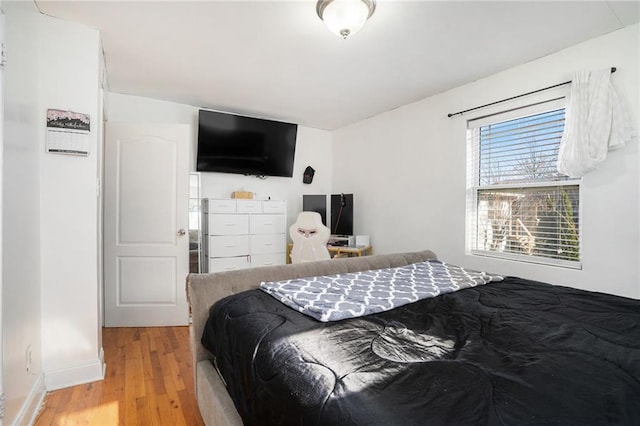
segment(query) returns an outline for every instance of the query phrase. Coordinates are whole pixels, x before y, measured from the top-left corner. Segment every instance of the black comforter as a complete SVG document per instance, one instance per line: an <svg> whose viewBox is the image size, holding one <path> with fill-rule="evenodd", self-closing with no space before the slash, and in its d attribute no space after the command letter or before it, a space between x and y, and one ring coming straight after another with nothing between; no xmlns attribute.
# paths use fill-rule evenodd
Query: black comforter
<svg viewBox="0 0 640 426"><path fill-rule="evenodd" d="M212 352L238 410L246 425L318 425L525 425L542 424L565 425L640 425L640 301L545 284L511 277L500 282L420 301L384 313L324 324L288 308L258 289L222 299L213 308L201 342Z"/></svg>

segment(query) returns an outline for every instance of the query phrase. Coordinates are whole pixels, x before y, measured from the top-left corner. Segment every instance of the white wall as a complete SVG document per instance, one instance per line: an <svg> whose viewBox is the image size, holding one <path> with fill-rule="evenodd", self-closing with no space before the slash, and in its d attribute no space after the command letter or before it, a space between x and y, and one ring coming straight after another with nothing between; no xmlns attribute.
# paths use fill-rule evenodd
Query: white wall
<svg viewBox="0 0 640 426"><path fill-rule="evenodd" d="M197 131L197 108L187 105L130 95L111 92L105 93L105 121L116 122L141 123L186 124L191 125L192 133L192 141ZM195 159L192 155L190 163L191 169L195 163Z"/></svg>
<svg viewBox="0 0 640 426"><path fill-rule="evenodd" d="M294 222L298 212L302 210L302 194L331 194L332 155L331 132L300 126L298 128L293 178L271 177L264 180L241 175L218 173L201 173L201 195L205 198L221 197L226 198L230 197L232 192L240 190L254 192L259 199L283 199L288 201L288 218L289 224ZM192 129L191 171L195 169L195 154L197 146L197 107L134 96L114 93L108 93L107 116L111 122L157 123L180 123L189 124ZM302 183L303 171L310 164L316 171L313 183L308 185Z"/></svg>
<svg viewBox="0 0 640 426"><path fill-rule="evenodd" d="M103 370L99 329L97 248L98 208L97 184L99 152L101 148L98 137L102 119L99 113L101 101L99 89L101 84L100 61L101 48L98 31L71 23L43 16L41 20L42 38L39 52L41 75L39 122L41 126L41 194L42 318L43 364L47 389L55 389L102 378ZM51 154L45 153L44 134L47 108L52 108L87 113L91 119L88 157Z"/></svg>
<svg viewBox="0 0 640 426"><path fill-rule="evenodd" d="M377 253L426 249L433 249L442 260L468 267L631 297L640 298L640 276L639 179L640 157L637 140L612 153L600 169L584 178L582 186L582 271L491 259L465 254L466 118L447 118L447 114L570 80L574 70L618 67L612 81L629 107L634 126L638 129L639 95L639 25L634 25L511 69L335 131L333 154L333 189L354 192L356 208L354 222L355 234L370 234ZM492 111L506 110L510 104L503 104ZM485 109L475 115L491 113L492 109Z"/></svg>
<svg viewBox="0 0 640 426"><path fill-rule="evenodd" d="M3 173L3 274L4 298L3 302L4 360L8 423L27 423L35 412L43 391L99 379L103 373L98 316L97 245L97 209L96 178L98 171L98 129L102 122L99 113L99 57L101 50L97 31L40 15L32 2L2 2L7 18L7 64L5 82L5 135ZM66 109L91 114L90 157L75 157L45 153L46 108ZM26 371L27 347L31 348L31 371Z"/></svg>
<svg viewBox="0 0 640 426"><path fill-rule="evenodd" d="M38 66L38 21L31 4L21 4L5 1L2 5L6 18L7 65L5 69L4 92L5 109L3 179L3 234L2 238L3 326L3 373L6 402L5 424L26 423L30 417L30 407L38 402L44 391L41 363L41 302L40 211L40 132L38 110L39 101L38 92L39 83ZM26 349L31 346L32 365L29 373L26 369Z"/></svg>

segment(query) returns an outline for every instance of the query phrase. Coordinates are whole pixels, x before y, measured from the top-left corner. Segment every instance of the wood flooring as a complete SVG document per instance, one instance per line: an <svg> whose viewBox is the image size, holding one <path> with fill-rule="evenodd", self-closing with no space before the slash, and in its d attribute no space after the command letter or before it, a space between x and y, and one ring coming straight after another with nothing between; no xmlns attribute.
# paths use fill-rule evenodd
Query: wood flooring
<svg viewBox="0 0 640 426"><path fill-rule="evenodd" d="M35 425L96 425L100 426L119 425L183 425L196 426L204 424L197 407L194 392L192 361L189 345L189 327L151 327L147 328L103 328L103 343L106 367L105 380L62 389L48 393Z"/></svg>

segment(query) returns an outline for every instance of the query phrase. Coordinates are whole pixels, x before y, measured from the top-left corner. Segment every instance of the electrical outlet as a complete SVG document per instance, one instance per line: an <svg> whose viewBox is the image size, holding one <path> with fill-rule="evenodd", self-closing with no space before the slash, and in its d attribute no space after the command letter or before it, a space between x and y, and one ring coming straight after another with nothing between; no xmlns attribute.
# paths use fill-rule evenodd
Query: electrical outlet
<svg viewBox="0 0 640 426"><path fill-rule="evenodd" d="M27 373L30 373L31 371L32 356L31 349L31 345L28 345L26 349L25 358L26 365L26 369Z"/></svg>

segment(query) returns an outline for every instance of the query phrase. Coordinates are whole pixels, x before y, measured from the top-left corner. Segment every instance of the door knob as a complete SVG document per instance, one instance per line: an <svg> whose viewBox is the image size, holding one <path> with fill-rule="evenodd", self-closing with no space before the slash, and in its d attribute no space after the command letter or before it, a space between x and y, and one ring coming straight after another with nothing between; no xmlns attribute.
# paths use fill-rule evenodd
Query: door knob
<svg viewBox="0 0 640 426"><path fill-rule="evenodd" d="M186 233L185 229L179 229L177 233L180 236L184 236Z"/></svg>

